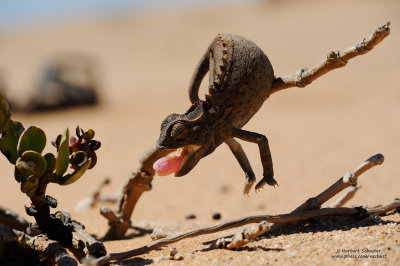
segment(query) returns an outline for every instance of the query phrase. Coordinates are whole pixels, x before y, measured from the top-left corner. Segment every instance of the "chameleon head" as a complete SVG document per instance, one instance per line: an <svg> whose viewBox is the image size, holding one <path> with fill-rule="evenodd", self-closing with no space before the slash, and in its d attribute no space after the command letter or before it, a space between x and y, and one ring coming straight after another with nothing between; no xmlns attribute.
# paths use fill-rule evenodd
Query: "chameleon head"
<svg viewBox="0 0 400 266"><path fill-rule="evenodd" d="M172 152L177 151L176 156L164 157L155 162L153 166L158 175L168 175L173 173L177 176L183 176L190 172L205 154L210 144L210 133L204 114L202 111L202 104L193 105L185 114L180 115L176 114L172 114L166 117L162 123L160 136L158 141L157 148L161 150L168 149Z"/></svg>

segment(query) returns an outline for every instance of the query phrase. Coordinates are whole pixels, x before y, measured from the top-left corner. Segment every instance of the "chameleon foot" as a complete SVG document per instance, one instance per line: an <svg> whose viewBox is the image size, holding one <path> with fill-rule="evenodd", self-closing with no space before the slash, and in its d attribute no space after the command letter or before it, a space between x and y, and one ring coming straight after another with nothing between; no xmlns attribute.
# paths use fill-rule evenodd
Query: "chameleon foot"
<svg viewBox="0 0 400 266"><path fill-rule="evenodd" d="M263 188L264 185L267 184L271 186L274 186L275 188L275 185L279 187L278 183L277 182L273 177L274 176L264 176L264 177L261 181L260 180L257 184L255 188L256 191L262 188Z"/></svg>

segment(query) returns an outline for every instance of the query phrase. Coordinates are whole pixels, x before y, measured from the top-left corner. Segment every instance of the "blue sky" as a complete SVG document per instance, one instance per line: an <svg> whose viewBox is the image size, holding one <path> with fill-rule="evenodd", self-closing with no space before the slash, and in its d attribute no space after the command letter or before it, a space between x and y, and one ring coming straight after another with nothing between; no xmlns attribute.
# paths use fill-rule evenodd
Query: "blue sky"
<svg viewBox="0 0 400 266"><path fill-rule="evenodd" d="M122 13L133 10L135 7L139 9L143 7L150 2L156 2L158 1L135 0L62 0L0 0L0 28L2 29L12 27L26 27L33 24L31 23L59 20L68 20L80 18L84 16L103 15Z"/></svg>
<svg viewBox="0 0 400 266"><path fill-rule="evenodd" d="M0 0L0 30L22 28L43 24L50 21L69 21L78 19L83 17L104 16L108 16L135 12L139 12L154 9L163 9L161 8L172 9L181 7L200 6L205 6L214 3L222 4L228 2L245 2L245 0L189 0L97 0Z"/></svg>

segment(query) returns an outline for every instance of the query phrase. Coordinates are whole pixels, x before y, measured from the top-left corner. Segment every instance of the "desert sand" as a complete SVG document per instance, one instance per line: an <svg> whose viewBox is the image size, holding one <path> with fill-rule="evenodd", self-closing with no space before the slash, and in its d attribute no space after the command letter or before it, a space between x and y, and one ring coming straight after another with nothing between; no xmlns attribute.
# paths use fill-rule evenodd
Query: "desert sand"
<svg viewBox="0 0 400 266"><path fill-rule="evenodd" d="M370 53L351 60L347 66L329 73L304 88L292 88L272 95L261 109L244 128L268 136L279 188L267 187L256 194L253 189L248 197L243 195L244 174L226 145L222 145L212 154L201 160L194 170L184 177L155 177L152 190L143 194L131 217L133 225L150 230L156 226L179 232L255 214L277 214L290 212L308 198L316 195L346 173L374 154L383 153L386 162L361 176L358 182L362 187L348 206L386 204L399 197L400 145L400 88L398 80L400 73L400 1L269 1L246 5L138 14L128 17L51 26L49 28L0 34L0 67L9 99L25 100L32 92L42 66L54 55L69 53L86 54L96 59L102 100L98 106L35 114L15 113L12 117L26 125L35 125L45 130L50 141L67 126L72 130L78 125L85 129L92 128L103 145L98 152L98 164L76 183L66 187L50 184L48 194L58 199L58 210L66 210L83 223L89 232L101 237L106 232L107 222L99 213L100 206L77 214L73 209L79 201L90 194L101 180L109 176L113 183L104 190L106 194L117 193L130 172L136 169L142 153L153 145L158 137L161 122L169 113L184 113L190 106L187 90L192 71L211 40L220 32L240 34L254 41L268 55L277 76L291 73L302 67L310 67L323 59L329 51L343 49L369 36L378 25L391 21L391 34ZM131 260L128 264L208 265L329 264L396 265L400 260L400 214L395 214L381 218L387 222L358 227L334 227L326 231L293 233L256 241L238 251L207 249L207 242L232 234L235 230L185 240ZM25 216L24 205L30 205L29 198L21 192L13 176L13 168L4 157L0 162L1 176L0 205L6 206ZM152 242L148 234L133 238L137 232L133 230L128 232L131 237L125 240L104 242L109 253L129 250ZM338 249L378 249L386 258L352 259L332 259ZM241 142L259 179L263 175L257 145ZM170 246L185 254L182 261L157 261L159 257L168 255ZM221 221L212 220L212 214L221 213ZM200 96L205 94L207 83L203 82ZM187 214L195 214L197 219L185 220ZM46 150L55 149L48 144Z"/></svg>

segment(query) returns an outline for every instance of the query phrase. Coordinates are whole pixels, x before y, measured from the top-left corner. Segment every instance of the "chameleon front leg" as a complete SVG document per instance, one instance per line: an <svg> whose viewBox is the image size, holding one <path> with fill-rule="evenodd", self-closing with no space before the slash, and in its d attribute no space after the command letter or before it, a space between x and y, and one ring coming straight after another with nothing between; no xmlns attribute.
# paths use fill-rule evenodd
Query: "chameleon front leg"
<svg viewBox="0 0 400 266"><path fill-rule="evenodd" d="M252 143L257 143L259 147L261 160L263 168L263 179L257 183L255 189L257 190L263 187L266 183L269 185L273 186L277 185L277 183L273 176L274 176L272 160L267 137L266 136L253 132L248 131L236 128L233 128L233 136L245 141L254 142Z"/></svg>
<svg viewBox="0 0 400 266"><path fill-rule="evenodd" d="M226 145L227 144L239 163L245 174L246 182L245 181L245 186L243 192L244 194L248 194L256 179L254 173L252 169L249 161L244 151L239 143L235 140L233 138L225 140Z"/></svg>

